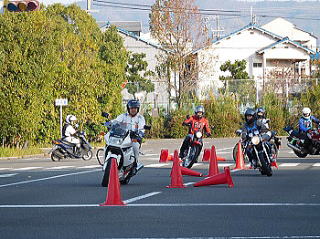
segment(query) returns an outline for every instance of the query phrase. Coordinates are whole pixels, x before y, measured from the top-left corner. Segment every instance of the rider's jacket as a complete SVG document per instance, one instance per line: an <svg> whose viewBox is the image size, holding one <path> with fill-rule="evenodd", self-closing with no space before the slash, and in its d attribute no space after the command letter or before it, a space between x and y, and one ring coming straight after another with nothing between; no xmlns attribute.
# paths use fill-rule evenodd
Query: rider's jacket
<svg viewBox="0 0 320 239"><path fill-rule="evenodd" d="M65 137L70 137L75 136L73 135L77 132L75 128L70 124L65 124L63 127L62 131L62 135L65 139Z"/></svg>
<svg viewBox="0 0 320 239"><path fill-rule="evenodd" d="M145 118L141 115L138 113L133 117L128 113L124 113L120 115L114 120L116 121L129 124L130 126L131 124L131 128L132 129L128 128L133 131L139 132L140 137L142 137L144 136L145 128L144 130L145 122Z"/></svg>
<svg viewBox="0 0 320 239"><path fill-rule="evenodd" d="M189 129L189 134L193 134L198 131L201 131L201 133L204 129L207 134L211 134L211 129L210 131L208 120L204 117L200 118L200 119L195 115L192 116L184 121L183 124L191 124L191 127Z"/></svg>
<svg viewBox="0 0 320 239"><path fill-rule="evenodd" d="M302 132L306 132L311 129L312 129L312 122L314 122L318 124L320 123L320 120L313 116L312 116L308 119L303 118L305 117L301 117L299 120L299 131Z"/></svg>
<svg viewBox="0 0 320 239"><path fill-rule="evenodd" d="M245 123L242 128L242 134L241 136L242 140L246 140L247 135L251 133L254 133L255 130L258 130L260 134L261 133L268 133L269 131L265 124L259 121L255 121L251 124Z"/></svg>

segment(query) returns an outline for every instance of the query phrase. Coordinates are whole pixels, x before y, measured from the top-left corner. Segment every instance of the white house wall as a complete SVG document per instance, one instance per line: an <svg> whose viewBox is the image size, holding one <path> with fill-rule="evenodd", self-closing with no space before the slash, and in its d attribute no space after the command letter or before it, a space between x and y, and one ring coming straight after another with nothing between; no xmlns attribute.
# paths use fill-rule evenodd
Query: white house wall
<svg viewBox="0 0 320 239"><path fill-rule="evenodd" d="M262 69L253 69L253 63L262 63L262 57L256 54L256 52L264 47L273 43L279 39L276 39L255 29L248 29L233 35L228 38L222 40L218 43L213 44L210 48L201 50L198 53L199 58L210 59L208 58L216 59L212 63L212 69L209 73L207 69L207 64L201 64L201 62L198 62L200 66L199 75L199 87L200 91L206 90L208 85L211 81L215 85L221 85L221 82L219 80L219 76L226 76L230 74L225 72L220 71L220 66L224 63L229 60L233 63L236 60L247 60L247 65L246 70L251 77L262 74Z"/></svg>

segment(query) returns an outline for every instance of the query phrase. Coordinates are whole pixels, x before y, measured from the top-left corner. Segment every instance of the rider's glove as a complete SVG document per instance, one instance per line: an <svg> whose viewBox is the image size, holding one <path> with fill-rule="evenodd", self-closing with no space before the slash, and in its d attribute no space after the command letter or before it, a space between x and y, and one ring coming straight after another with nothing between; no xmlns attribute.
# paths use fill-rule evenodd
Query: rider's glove
<svg viewBox="0 0 320 239"><path fill-rule="evenodd" d="M211 137L212 134L210 133L206 133L207 138L208 137Z"/></svg>

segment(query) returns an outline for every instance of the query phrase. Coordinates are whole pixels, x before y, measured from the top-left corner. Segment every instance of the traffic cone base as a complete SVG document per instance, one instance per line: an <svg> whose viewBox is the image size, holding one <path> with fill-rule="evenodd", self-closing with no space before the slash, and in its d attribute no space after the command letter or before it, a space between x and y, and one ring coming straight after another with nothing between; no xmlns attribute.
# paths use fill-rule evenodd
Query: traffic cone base
<svg viewBox="0 0 320 239"><path fill-rule="evenodd" d="M205 179L194 184L194 187L204 186L222 184L228 184L228 187L234 187L234 184L232 180L229 167L225 167L224 169L224 173L216 174L218 175L211 176Z"/></svg>
<svg viewBox="0 0 320 239"><path fill-rule="evenodd" d="M204 149L204 151L202 161L205 162L210 160L210 157L211 153L210 149Z"/></svg>
<svg viewBox="0 0 320 239"><path fill-rule="evenodd" d="M271 162L271 166L274 167L276 167L278 170L278 166L276 161L272 161L274 162Z"/></svg>
<svg viewBox="0 0 320 239"><path fill-rule="evenodd" d="M100 204L100 206L118 206L125 205L125 203L121 200L120 185L117 166L116 159L112 159L112 162L110 170L108 188L106 200L104 203Z"/></svg>
<svg viewBox="0 0 320 239"><path fill-rule="evenodd" d="M182 167L181 165L180 171L181 169L181 174L184 175L199 177L202 177L203 175L202 173L192 170L188 168Z"/></svg>

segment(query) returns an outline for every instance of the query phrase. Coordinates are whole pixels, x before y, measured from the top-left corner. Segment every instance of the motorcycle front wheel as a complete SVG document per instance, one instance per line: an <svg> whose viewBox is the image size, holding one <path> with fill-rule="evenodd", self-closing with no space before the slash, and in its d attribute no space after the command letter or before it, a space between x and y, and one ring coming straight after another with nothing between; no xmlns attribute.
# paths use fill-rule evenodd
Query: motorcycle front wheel
<svg viewBox="0 0 320 239"><path fill-rule="evenodd" d="M110 158L107 163L107 165L104 171L104 173L101 185L104 187L107 187L109 182L109 177L111 166L112 161Z"/></svg>
<svg viewBox="0 0 320 239"><path fill-rule="evenodd" d="M187 161L185 161L183 162L183 166L190 169L196 161L197 158L200 152L199 153L200 149L200 148L196 146L192 146L190 150L189 155L187 155Z"/></svg>
<svg viewBox="0 0 320 239"><path fill-rule="evenodd" d="M263 175L267 175L268 177L272 176L272 170L270 164L267 164L267 162L263 156L260 156L261 168L262 166L261 173Z"/></svg>
<svg viewBox="0 0 320 239"><path fill-rule="evenodd" d="M99 164L99 165L103 166L104 165L105 153L104 149L102 148L98 150L97 149L96 158L97 156L97 160Z"/></svg>

